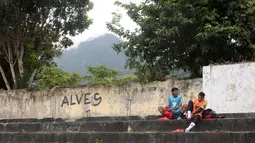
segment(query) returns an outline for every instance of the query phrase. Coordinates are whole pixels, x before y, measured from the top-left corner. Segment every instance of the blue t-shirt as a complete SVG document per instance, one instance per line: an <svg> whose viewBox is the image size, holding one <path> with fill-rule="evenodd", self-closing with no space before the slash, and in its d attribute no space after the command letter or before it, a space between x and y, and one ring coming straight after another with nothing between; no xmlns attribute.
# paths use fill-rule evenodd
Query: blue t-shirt
<svg viewBox="0 0 255 143"><path fill-rule="evenodd" d="M178 95L179 96L175 97L172 95L171 95L168 100L168 102L170 106L170 108L174 108L182 104L182 97ZM180 114L180 108L176 110L171 111L174 113L172 114Z"/></svg>

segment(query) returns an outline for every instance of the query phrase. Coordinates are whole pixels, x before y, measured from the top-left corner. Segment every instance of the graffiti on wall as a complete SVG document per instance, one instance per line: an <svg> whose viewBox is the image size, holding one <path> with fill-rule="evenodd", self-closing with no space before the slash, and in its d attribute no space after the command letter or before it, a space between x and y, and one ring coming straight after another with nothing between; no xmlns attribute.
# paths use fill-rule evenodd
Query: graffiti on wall
<svg viewBox="0 0 255 143"><path fill-rule="evenodd" d="M93 105L91 106L96 106L100 105L101 101L102 103L102 98L99 93L92 94L90 93L83 93L85 94L78 95L64 96L64 99L62 100L61 107L68 106L79 105L83 104L84 106Z"/></svg>

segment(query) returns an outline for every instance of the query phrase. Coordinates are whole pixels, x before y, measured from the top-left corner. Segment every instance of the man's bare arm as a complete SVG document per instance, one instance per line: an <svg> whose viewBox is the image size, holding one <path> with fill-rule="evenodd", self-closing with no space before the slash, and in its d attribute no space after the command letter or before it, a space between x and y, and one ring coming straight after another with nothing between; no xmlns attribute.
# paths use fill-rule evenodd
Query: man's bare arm
<svg viewBox="0 0 255 143"><path fill-rule="evenodd" d="M203 112L203 108L199 107L199 109L195 111L193 115L194 115L201 112L202 110Z"/></svg>
<svg viewBox="0 0 255 143"><path fill-rule="evenodd" d="M167 110L170 106L171 105L167 105L166 107L165 105L165 110Z"/></svg>
<svg viewBox="0 0 255 143"><path fill-rule="evenodd" d="M177 107L169 109L170 110L175 110L179 109L182 105L182 104L178 105Z"/></svg>

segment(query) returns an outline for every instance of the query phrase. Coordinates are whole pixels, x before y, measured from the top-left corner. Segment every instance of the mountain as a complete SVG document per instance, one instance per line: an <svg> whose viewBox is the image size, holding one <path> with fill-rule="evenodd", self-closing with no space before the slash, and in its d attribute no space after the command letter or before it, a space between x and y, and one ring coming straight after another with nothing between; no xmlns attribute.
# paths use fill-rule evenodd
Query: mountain
<svg viewBox="0 0 255 143"><path fill-rule="evenodd" d="M130 73L130 71L123 68L126 62L126 58L124 54L125 53L121 53L117 54L117 52L112 49L113 45L119 41L120 39L114 35L110 34L106 34L104 35L89 41L82 42L78 47L78 48L68 50L64 52L63 53L61 57L55 60L55 61L60 68L69 73L76 72L80 73L81 75L85 75L87 72L87 66L93 66L106 65L111 68L117 69L123 73Z"/></svg>

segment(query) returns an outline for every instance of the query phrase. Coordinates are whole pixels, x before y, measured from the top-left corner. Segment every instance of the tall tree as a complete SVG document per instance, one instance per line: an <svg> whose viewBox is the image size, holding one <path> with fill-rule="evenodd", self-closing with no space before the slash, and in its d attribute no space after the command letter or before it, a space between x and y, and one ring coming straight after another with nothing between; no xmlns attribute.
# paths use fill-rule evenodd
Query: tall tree
<svg viewBox="0 0 255 143"><path fill-rule="evenodd" d="M137 77L133 75L127 75L129 74L122 76L124 77L120 77L120 72L118 70L110 68L105 65L100 65L102 66L98 66L94 67L88 66L88 72L90 73L83 78L90 84L123 84L127 82L137 80Z"/></svg>
<svg viewBox="0 0 255 143"><path fill-rule="evenodd" d="M12 74L12 82L16 85L12 88L19 88L17 81L28 82L24 80L24 59L27 63L31 57L35 61L33 62L34 66L28 65L34 70L27 70L28 74L34 75L39 67L52 61L55 56L60 54L62 50L73 44L69 36L74 36L84 31L91 24L91 20L87 17L87 12L93 7L89 0L14 0L6 2L1 1L0 12L1 20L0 25L1 53L8 63Z"/></svg>
<svg viewBox="0 0 255 143"><path fill-rule="evenodd" d="M82 78L78 73L74 73L70 74L57 67L51 66L52 67L47 67L45 66L40 68L38 73L36 77L36 83L37 83L33 88L37 90L48 89L52 88L56 86L70 86L81 85Z"/></svg>
<svg viewBox="0 0 255 143"><path fill-rule="evenodd" d="M4 70L3 66L0 64L0 72L5 85L7 90L11 90L10 84ZM0 58L0 60L4 60L1 58ZM0 61L1 62L3 61Z"/></svg>
<svg viewBox="0 0 255 143"><path fill-rule="evenodd" d="M117 52L124 51L128 58L127 63L127 67L136 69L138 77L143 77L146 81L163 80L173 69L182 69L190 71L192 73L191 77L201 77L201 70L202 66L212 63L223 63L227 61L238 62L245 60L250 61L254 61L255 27L255 0L234 0L230 1L224 0L149 0L138 5L133 3L125 4L120 2L116 2L117 5L125 9L130 18L137 24L138 28L133 31L129 31L120 25L121 15L114 13L112 21L107 24L108 29L126 40L116 44L114 48Z"/></svg>
<svg viewBox="0 0 255 143"><path fill-rule="evenodd" d="M90 75L85 76L85 78L88 82L89 83L93 84L98 83L105 83L109 84L117 82L118 77L119 75L119 71L115 70L117 69L112 69L104 65L100 66L93 67L89 66L87 68Z"/></svg>

